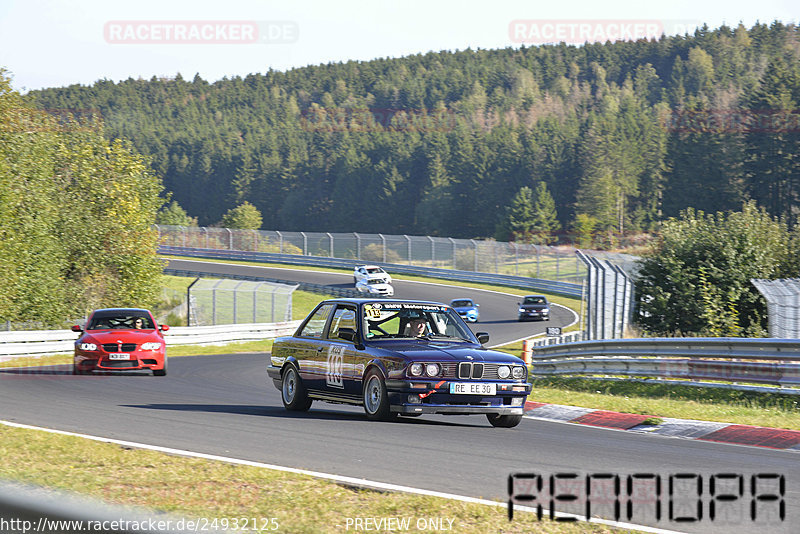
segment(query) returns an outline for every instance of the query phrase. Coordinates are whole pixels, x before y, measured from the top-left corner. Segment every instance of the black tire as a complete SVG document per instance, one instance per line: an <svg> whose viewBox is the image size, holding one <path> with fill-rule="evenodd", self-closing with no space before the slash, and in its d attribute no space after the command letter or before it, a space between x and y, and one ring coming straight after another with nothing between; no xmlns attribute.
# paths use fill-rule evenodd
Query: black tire
<svg viewBox="0 0 800 534"><path fill-rule="evenodd" d="M311 408L312 401L309 397L296 368L292 365L288 365L282 374L281 392L283 404L287 410L294 411L307 411Z"/></svg>
<svg viewBox="0 0 800 534"><path fill-rule="evenodd" d="M168 365L167 364L167 360L166 356L165 356L163 369L159 369L153 370L153 375L156 376L166 376L167 374L167 369Z"/></svg>
<svg viewBox="0 0 800 534"><path fill-rule="evenodd" d="M386 385L381 375L377 370L373 369L367 373L364 382L362 398L366 415L369 420L390 421L397 418L397 414L391 412Z"/></svg>
<svg viewBox="0 0 800 534"><path fill-rule="evenodd" d="M86 375L90 373L91 371L84 370L80 368L75 364L73 364L72 374L75 375Z"/></svg>
<svg viewBox="0 0 800 534"><path fill-rule="evenodd" d="M523 415L508 415L490 414L486 414L487 418L490 423L493 427L504 428L511 428L517 426L521 421Z"/></svg>

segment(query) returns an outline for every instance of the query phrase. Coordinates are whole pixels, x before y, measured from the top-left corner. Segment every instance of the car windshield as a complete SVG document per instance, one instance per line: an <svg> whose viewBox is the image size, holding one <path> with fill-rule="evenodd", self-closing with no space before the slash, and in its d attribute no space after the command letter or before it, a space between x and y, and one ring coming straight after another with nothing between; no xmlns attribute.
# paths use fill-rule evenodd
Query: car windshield
<svg viewBox="0 0 800 534"><path fill-rule="evenodd" d="M546 299L543 297L525 297L523 304L546 304Z"/></svg>
<svg viewBox="0 0 800 534"><path fill-rule="evenodd" d="M369 281L368 279L368 284L383 284L385 280L381 279L370 279Z"/></svg>
<svg viewBox="0 0 800 534"><path fill-rule="evenodd" d="M368 274L381 274L385 272L380 268L368 268L367 271Z"/></svg>
<svg viewBox="0 0 800 534"><path fill-rule="evenodd" d="M364 304L363 311L364 328L367 339L408 338L421 338L429 340L439 339L444 340L455 340L475 342L474 336L464 322L453 309L445 305L413 303L382 302Z"/></svg>
<svg viewBox="0 0 800 534"><path fill-rule="evenodd" d="M454 307L469 307L473 306L473 304L471 300L455 300L450 304Z"/></svg>
<svg viewBox="0 0 800 534"><path fill-rule="evenodd" d="M148 316L134 313L110 313L94 314L86 330L113 329L154 329L151 319Z"/></svg>

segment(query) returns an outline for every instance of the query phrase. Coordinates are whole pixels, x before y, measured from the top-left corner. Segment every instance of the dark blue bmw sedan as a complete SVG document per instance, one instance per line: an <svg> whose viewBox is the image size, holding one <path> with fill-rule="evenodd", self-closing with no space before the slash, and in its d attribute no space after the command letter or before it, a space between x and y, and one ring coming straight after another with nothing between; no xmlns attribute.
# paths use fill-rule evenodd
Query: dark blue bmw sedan
<svg viewBox="0 0 800 534"><path fill-rule="evenodd" d="M281 393L284 406L289 410L307 411L314 400L362 405L369 419L390 420L399 416L414 416L424 414L485 414L494 427L514 427L521 421L525 400L531 390L524 361L514 356L482 347L490 339L487 333L473 334L455 310L445 304L421 301L353 299L334 299L321 302L303 322L293 336L281 337L274 341L268 373Z"/></svg>

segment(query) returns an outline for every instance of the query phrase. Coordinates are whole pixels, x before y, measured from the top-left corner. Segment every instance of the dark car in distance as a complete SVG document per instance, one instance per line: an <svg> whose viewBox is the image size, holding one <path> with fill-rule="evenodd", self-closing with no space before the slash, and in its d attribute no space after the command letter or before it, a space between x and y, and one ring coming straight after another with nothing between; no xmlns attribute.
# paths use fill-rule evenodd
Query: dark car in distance
<svg viewBox="0 0 800 534"><path fill-rule="evenodd" d="M522 302L518 304L518 321L523 321L529 319L550 320L550 306L546 297L542 295L529 295L524 297Z"/></svg>
<svg viewBox="0 0 800 534"><path fill-rule="evenodd" d="M454 308L442 303L391 299L332 299L321 302L307 317L292 336L275 339L267 372L275 386L281 391L283 404L288 410L307 411L315 400L363 406L368 418L375 420L393 420L397 415L414 416L425 414L484 414L492 425L498 427L514 427L521 421L525 401L531 389L523 360L514 356L484 348L488 333L473 334Z"/></svg>

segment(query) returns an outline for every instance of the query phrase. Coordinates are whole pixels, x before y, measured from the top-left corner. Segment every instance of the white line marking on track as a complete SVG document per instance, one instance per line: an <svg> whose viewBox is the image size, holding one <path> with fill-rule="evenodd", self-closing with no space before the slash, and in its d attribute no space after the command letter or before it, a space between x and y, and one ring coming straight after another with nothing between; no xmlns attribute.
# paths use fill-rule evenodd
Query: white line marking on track
<svg viewBox="0 0 800 534"><path fill-rule="evenodd" d="M202 459L305 475L346 485L389 491L401 492L436 497L470 503L499 507L506 507L507 503L458 495L363 479L282 466L179 449L77 433L0 420L0 424L10 427L31 430L41 431L60 435L69 436L128 447L154 451L177 456ZM658 534L681 534L676 531L665 530L647 526L616 522L608 520L592 518L588 522ZM536 509L515 504L514 511L536 512ZM579 516L557 512L556 517L574 517L578 519L583 519ZM549 515L549 510L544 510L544 515Z"/></svg>

